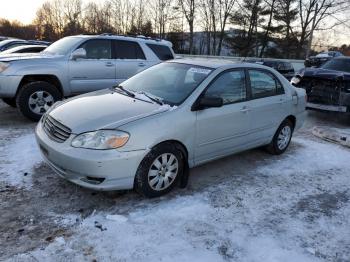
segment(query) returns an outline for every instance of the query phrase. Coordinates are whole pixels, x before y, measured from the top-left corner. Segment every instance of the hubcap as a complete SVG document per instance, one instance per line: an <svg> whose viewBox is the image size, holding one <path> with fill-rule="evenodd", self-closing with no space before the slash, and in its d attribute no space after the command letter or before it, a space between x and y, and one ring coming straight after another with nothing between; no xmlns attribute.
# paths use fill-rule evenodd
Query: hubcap
<svg viewBox="0 0 350 262"><path fill-rule="evenodd" d="M288 145L291 138L292 131L290 126L286 126L282 128L278 137L277 145L280 150L284 150Z"/></svg>
<svg viewBox="0 0 350 262"><path fill-rule="evenodd" d="M164 153L156 158L152 164L149 170L148 177L148 182L150 186L153 190L159 191L163 190L167 188L174 182L176 177L178 173L178 160L174 154L168 153Z"/></svg>
<svg viewBox="0 0 350 262"><path fill-rule="evenodd" d="M30 110L34 113L40 115L44 114L53 104L54 103L54 99L52 95L45 91L36 91L29 97L29 101L28 102Z"/></svg>

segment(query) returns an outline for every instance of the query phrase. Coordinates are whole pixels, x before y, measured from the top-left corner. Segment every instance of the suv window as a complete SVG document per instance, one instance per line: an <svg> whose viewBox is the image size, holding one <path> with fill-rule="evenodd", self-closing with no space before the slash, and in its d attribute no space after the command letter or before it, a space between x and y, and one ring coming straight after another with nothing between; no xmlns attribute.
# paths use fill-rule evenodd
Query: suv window
<svg viewBox="0 0 350 262"><path fill-rule="evenodd" d="M163 61L168 60L174 59L173 53L171 51L169 47L164 45L151 44L147 43L149 44L146 44L156 55L159 59Z"/></svg>
<svg viewBox="0 0 350 262"><path fill-rule="evenodd" d="M263 70L248 70L249 72L252 95L252 98L260 98L277 95L278 94L283 94L284 90L281 84L271 73L262 71Z"/></svg>
<svg viewBox="0 0 350 262"><path fill-rule="evenodd" d="M246 89L245 74L243 70L234 70L236 71L225 72L222 74L211 83L205 94L205 96L215 97L219 97L223 99L224 104L228 104L242 101L246 100Z"/></svg>
<svg viewBox="0 0 350 262"><path fill-rule="evenodd" d="M88 59L111 59L112 57L111 52L111 41L109 40L104 40L100 39L102 40L90 40L81 45L80 48L84 48L86 51L87 56L85 57Z"/></svg>
<svg viewBox="0 0 350 262"><path fill-rule="evenodd" d="M116 53L116 58L119 59L140 59L144 60L146 59L144 54L140 46L137 42L120 40L115 40L114 42Z"/></svg>

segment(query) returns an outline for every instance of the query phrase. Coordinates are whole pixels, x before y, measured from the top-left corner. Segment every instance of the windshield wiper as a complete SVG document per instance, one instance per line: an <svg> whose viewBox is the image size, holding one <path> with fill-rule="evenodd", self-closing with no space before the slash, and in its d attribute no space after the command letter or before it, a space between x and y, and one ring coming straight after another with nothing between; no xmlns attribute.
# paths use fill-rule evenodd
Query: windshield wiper
<svg viewBox="0 0 350 262"><path fill-rule="evenodd" d="M121 90L123 92L129 96L133 98L135 98L135 94L126 89L124 89L124 87L120 85L116 85L114 86L113 87L113 88Z"/></svg>
<svg viewBox="0 0 350 262"><path fill-rule="evenodd" d="M137 93L142 94L144 95L151 100L156 103L160 105L164 105L164 104L161 99L154 96L150 95L143 91Z"/></svg>

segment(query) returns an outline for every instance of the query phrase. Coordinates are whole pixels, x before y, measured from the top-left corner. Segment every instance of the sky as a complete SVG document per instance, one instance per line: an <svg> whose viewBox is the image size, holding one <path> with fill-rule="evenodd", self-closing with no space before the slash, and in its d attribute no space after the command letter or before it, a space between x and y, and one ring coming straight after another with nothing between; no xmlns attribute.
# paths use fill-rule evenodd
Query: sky
<svg viewBox="0 0 350 262"><path fill-rule="evenodd" d="M11 20L17 20L23 23L27 24L32 22L32 21L35 17L37 9L45 2L48 0L0 0L0 18L5 18ZM100 2L103 0L94 0L94 2ZM83 2L88 2L88 0L83 0Z"/></svg>
<svg viewBox="0 0 350 262"><path fill-rule="evenodd" d="M0 0L0 18L5 18L11 20L17 20L25 24L31 23L35 17L37 9L47 0ZM315 37L315 42L317 42L317 38L322 39L322 42L331 45L337 46L344 43L349 45L350 41L350 27L338 27L337 30L331 32L329 31L316 32ZM94 2L102 2L105 0L94 0ZM88 2L92 0L82 0L84 2Z"/></svg>
<svg viewBox="0 0 350 262"><path fill-rule="evenodd" d="M18 20L21 22L25 23L29 23L35 18L36 10L46 1L44 0L0 0L0 17L5 18L11 20Z"/></svg>

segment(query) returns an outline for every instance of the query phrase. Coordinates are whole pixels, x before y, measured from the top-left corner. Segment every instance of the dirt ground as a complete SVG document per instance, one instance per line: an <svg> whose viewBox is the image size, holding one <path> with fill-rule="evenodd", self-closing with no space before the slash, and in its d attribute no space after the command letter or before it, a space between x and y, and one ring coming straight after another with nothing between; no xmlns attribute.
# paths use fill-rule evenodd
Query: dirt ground
<svg viewBox="0 0 350 262"><path fill-rule="evenodd" d="M244 191L240 196L237 192L248 186L262 188L260 193L265 192L263 186L268 186L275 191L292 189L298 182L297 178L290 175L291 184L287 186L278 183L274 179L272 183L262 182L265 176L254 177L249 174L258 170L260 166L280 161L283 158L270 156L260 149L256 149L229 157L192 169L190 177L189 186L185 189L178 189L163 198L150 200L142 198L134 192L111 192L107 193L90 191L69 183L55 175L47 165L42 162L36 164L31 168L23 171L20 175L31 180L30 187L12 184L2 178L7 171L3 168L7 159L7 145L26 135L30 134L34 131L35 125L19 115L15 109L11 108L0 102L0 260L15 260L15 255L22 254L29 254L35 250L42 250L59 238L70 239L76 232L76 226L82 221L97 212L109 212L127 215L137 209L148 208L175 199L179 196L190 196L208 192L212 207L237 205L245 196ZM349 182L346 186L350 185L350 170L340 168L327 170L322 179L318 175L306 177L310 187L307 195L301 195L296 199L290 200L290 213L281 214L280 219L302 215L301 220L306 223L306 228L314 228L313 235L307 235L309 231L305 230L305 238L313 237L313 243L322 242L324 236L315 234L318 225L314 223L315 220L324 219L335 216L340 229L347 221L343 221L341 216L349 210L350 189L345 187L339 190L322 184L328 181L324 177L330 176L348 177ZM350 119L335 115L316 112L309 112L305 126L296 133L297 143L292 143L287 155L292 158L298 155L300 148L305 146L302 141L308 140L327 146L326 142L322 142L311 134L311 128L316 125L350 128ZM316 249L309 251L318 259L332 261L350 261L349 239L340 240L335 244L331 244L321 252ZM221 245L218 252L224 260L238 260L235 256L229 253L229 247ZM330 228L327 237L337 233L336 228ZM270 223L278 224L282 221L265 221L267 229ZM225 185L227 190L217 190L216 185ZM277 203L281 201L289 201L288 199L273 199ZM30 254L25 260L35 260ZM11 156L19 163L24 160ZM227 189L228 185L232 186L234 192ZM303 237L302 232L299 237Z"/></svg>

